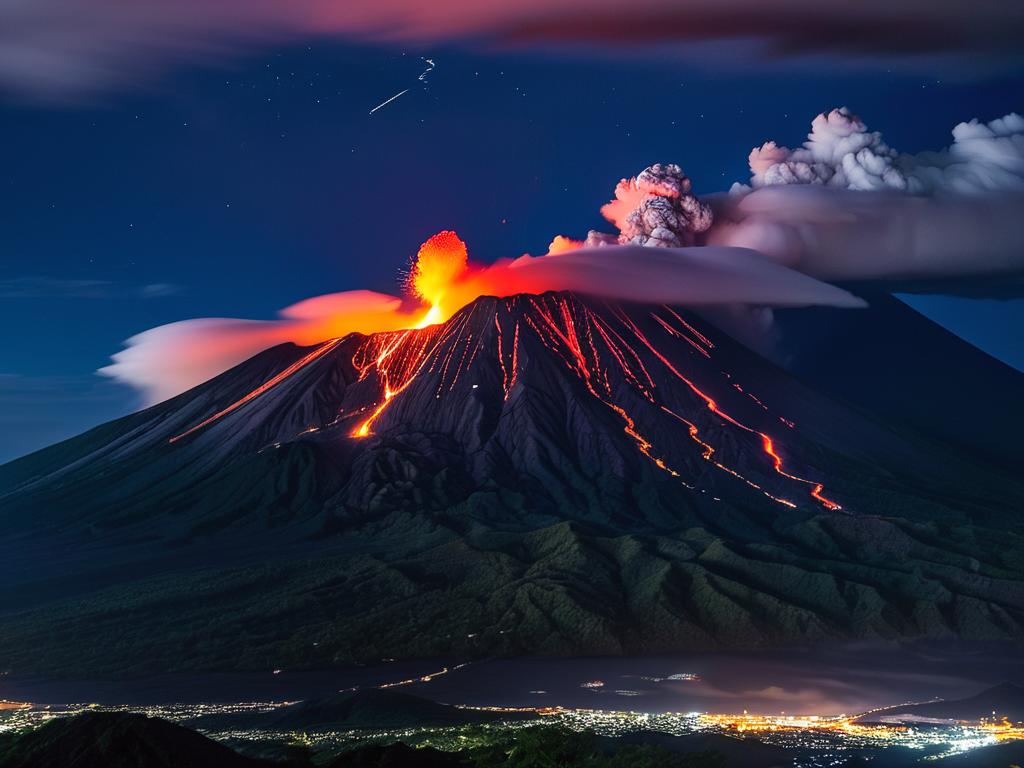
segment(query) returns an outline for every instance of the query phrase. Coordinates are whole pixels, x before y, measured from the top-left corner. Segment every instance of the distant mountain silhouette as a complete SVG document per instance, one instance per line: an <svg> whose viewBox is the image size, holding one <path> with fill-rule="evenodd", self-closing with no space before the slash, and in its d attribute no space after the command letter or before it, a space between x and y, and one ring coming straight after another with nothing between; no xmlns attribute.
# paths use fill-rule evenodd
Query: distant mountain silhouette
<svg viewBox="0 0 1024 768"><path fill-rule="evenodd" d="M196 732L163 720L138 714L101 712L88 712L73 717L54 719L26 733L0 738L0 768L268 768L276 764L247 758Z"/></svg>
<svg viewBox="0 0 1024 768"><path fill-rule="evenodd" d="M253 714L241 713L210 715L191 721L190 725L206 730L215 730L241 727L271 730L332 730L397 728L464 725L468 724L527 719L532 716L519 713L503 713L459 708L398 691L370 689L361 691L345 692L329 697L299 702L267 712Z"/></svg>
<svg viewBox="0 0 1024 768"><path fill-rule="evenodd" d="M1021 373L956 336L889 294L858 291L871 303L871 310L859 312L829 308L777 310L773 313L780 340L773 357L783 367L820 392L840 398L896 423L908 425L925 434L965 449L971 453L1010 468L1019 467L1020 451L1019 435L1024 429L1024 398L1020 397ZM941 403L972 402L984 406L981 412L973 408L941 408Z"/></svg>
<svg viewBox="0 0 1024 768"><path fill-rule="evenodd" d="M897 706L872 714L871 718L904 714L941 719L978 720L982 718L1007 718L1014 722L1024 722L1024 686L1008 682L1004 682L980 692L968 698Z"/></svg>

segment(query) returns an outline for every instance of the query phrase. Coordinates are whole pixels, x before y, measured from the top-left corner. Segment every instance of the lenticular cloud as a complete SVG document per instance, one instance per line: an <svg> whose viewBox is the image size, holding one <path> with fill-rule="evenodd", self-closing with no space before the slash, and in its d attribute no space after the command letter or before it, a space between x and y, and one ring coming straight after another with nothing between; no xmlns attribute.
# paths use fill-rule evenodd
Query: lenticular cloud
<svg viewBox="0 0 1024 768"><path fill-rule="evenodd" d="M157 403L193 387L270 347L284 343L309 345L355 333L369 333L412 328L422 325L425 318L440 322L481 295L505 296L563 290L592 294L619 300L699 306L747 304L770 306L826 305L844 307L864 306L862 301L846 291L784 267L745 249L720 247L662 249L615 245L609 248L575 248L558 254L502 259L488 266L468 263L443 286L443 313L436 315L418 300L365 291L351 291L310 298L280 311L278 320L260 321L214 318L188 320L151 329L129 339L125 349L113 356L113 363L99 371L140 391L148 403Z"/></svg>
<svg viewBox="0 0 1024 768"><path fill-rule="evenodd" d="M955 278L985 278L992 293L1003 294L1006 280L1024 270L1024 195L1001 195L931 198L888 192L863 192L807 186L764 187L744 196L727 195L716 202L717 223L706 238L709 244L748 248L801 272L825 280L864 281L934 281L933 292L952 293L961 288ZM984 292L985 282L972 281L971 291Z"/></svg>

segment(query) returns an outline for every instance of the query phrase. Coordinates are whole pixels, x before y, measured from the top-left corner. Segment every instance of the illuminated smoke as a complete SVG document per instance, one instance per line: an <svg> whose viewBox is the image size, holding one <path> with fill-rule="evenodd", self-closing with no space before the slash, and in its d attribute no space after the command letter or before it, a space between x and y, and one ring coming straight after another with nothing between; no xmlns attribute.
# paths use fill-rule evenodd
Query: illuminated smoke
<svg viewBox="0 0 1024 768"><path fill-rule="evenodd" d="M138 388L152 404L197 385L269 347L286 342L307 346L356 332L365 334L414 328L444 321L461 308L483 294L504 297L523 293L538 294L550 291L573 291L623 300L696 306L743 303L773 306L827 305L845 307L863 306L863 302L845 291L775 264L748 250L732 248L661 249L626 246L569 249L554 255L499 260L486 266L470 263L465 244L452 232L443 232L427 240L421 248L405 287L412 296L404 298L365 291L351 291L312 298L281 310L279 320L265 322L227 319L196 319L162 326L132 337L102 373Z"/></svg>
<svg viewBox="0 0 1024 768"><path fill-rule="evenodd" d="M578 241L562 235L557 235L552 240L548 247L548 255L556 255L576 250L589 244L589 243Z"/></svg>
<svg viewBox="0 0 1024 768"><path fill-rule="evenodd" d="M975 194L1011 190L1024 190L1024 118L1014 113L986 124L975 120L958 124L953 130L954 143L943 151L908 155L898 153L883 141L881 133L869 131L865 123L844 107L815 117L806 142L799 148L789 149L770 141L750 152L751 185L755 188L786 185L817 185L852 190L894 190L923 195Z"/></svg>
<svg viewBox="0 0 1024 768"><path fill-rule="evenodd" d="M707 243L749 248L803 273L825 280L885 281L883 289L895 281L911 281L917 290L932 285L930 291L947 293L967 289L974 293L1003 295L1010 286L1008 276L1024 273L1024 194L926 197L897 193L853 191L816 186L797 185L760 188L744 196L728 195L716 201L717 224L708 234ZM956 279L965 277L975 278L968 283Z"/></svg>
<svg viewBox="0 0 1024 768"><path fill-rule="evenodd" d="M709 206L698 200L691 190L691 181L677 164L655 164L645 169L635 178L621 180L615 190L615 199L602 207L601 213L620 230L618 243L662 247L680 247L694 244L697 235L706 231L712 224L712 212Z"/></svg>
<svg viewBox="0 0 1024 768"><path fill-rule="evenodd" d="M805 145L793 151L770 142L750 153L753 190L737 185L729 196L715 198L716 225L706 234L705 243L751 248L793 268L824 280L854 280L909 281L913 288L953 293L961 288L949 278L977 277L968 288L974 293L1005 293L1005 276L1024 271L1024 123L1022 116L1011 114L986 124L972 119L953 128L953 144L944 150L911 155L897 153L845 108L817 116Z"/></svg>
<svg viewBox="0 0 1024 768"><path fill-rule="evenodd" d="M770 141L750 152L749 163L753 175L751 182L754 187L791 184L818 184L853 190L907 189L907 178L895 164L898 155L883 142L880 133L868 131L864 123L844 107L819 116L814 119L808 139L801 148L791 150Z"/></svg>
<svg viewBox="0 0 1024 768"><path fill-rule="evenodd" d="M401 298L367 291L350 291L319 296L295 304L281 311L279 321L258 321L223 318L207 318L187 320L156 327L128 339L125 349L112 356L113 363L98 371L138 390L149 404L162 401L201 383L266 349L287 342L308 345L354 332L369 333L413 326L422 313L405 312Z"/></svg>

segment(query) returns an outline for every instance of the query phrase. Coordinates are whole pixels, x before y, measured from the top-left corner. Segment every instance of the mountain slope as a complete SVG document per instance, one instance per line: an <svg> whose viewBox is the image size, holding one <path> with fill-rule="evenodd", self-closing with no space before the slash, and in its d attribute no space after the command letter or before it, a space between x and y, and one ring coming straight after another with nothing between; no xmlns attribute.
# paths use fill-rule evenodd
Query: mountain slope
<svg viewBox="0 0 1024 768"><path fill-rule="evenodd" d="M1022 374L959 338L889 294L867 292L859 285L855 290L870 302L871 311L853 312L825 307L774 311L778 340L772 356L786 369L820 392L847 400L889 420L902 423L1013 470L1020 462L1019 434L1024 428L1024 400L1020 396ZM937 419L936 403L974 403L974 407L945 408ZM895 379L901 383L898 387L888 385Z"/></svg>
<svg viewBox="0 0 1024 768"><path fill-rule="evenodd" d="M670 307L615 306L559 293L539 297L481 298L440 327L363 337L355 335L310 348L277 347L176 398L0 468L0 578L17 588L0 617L0 652L13 669L140 675L156 669L312 666L398 656L648 652L848 637L1021 637L1024 623L1020 482L932 440L815 393L780 369Z"/></svg>

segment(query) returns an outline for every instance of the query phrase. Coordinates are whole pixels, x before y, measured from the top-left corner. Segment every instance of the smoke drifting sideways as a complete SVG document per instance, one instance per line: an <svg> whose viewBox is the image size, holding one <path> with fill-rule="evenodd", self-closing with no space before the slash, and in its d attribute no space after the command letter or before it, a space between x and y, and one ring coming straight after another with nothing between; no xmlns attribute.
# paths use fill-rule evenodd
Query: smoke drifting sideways
<svg viewBox="0 0 1024 768"><path fill-rule="evenodd" d="M862 307L864 302L846 291L774 263L747 249L723 247L686 248L665 250L632 245L585 249L573 242L568 250L536 257L527 255L482 266L469 260L466 244L447 230L428 239L419 250L402 297L366 291L350 291L311 298L280 311L278 320L258 321L217 318L185 320L149 330L128 339L126 348L113 356L113 363L99 372L138 389L149 404L160 402L195 386L270 347L288 342L306 346L353 333L373 333L420 327L445 320L481 295L504 297L523 293L536 294L552 291L572 291L621 300L696 306L746 304L777 306L828 305L842 307Z"/></svg>
<svg viewBox="0 0 1024 768"><path fill-rule="evenodd" d="M936 292L955 292L964 285L976 296L988 286L992 295L1002 296L1024 274L1024 118L1014 113L985 124L975 120L955 126L952 145L940 151L910 155L897 152L850 111L842 107L816 116L805 144L793 150L770 141L750 152L751 185L735 184L729 193L697 199L679 165L655 165L616 186L615 199L602 208L603 215L620 231L616 234L590 232L585 244L634 243L650 246L713 245L748 248L781 264L823 280L897 282Z"/></svg>
<svg viewBox="0 0 1024 768"><path fill-rule="evenodd" d="M716 221L703 243L751 248L783 264L820 279L886 281L936 293L956 293L968 284L971 295L1006 296L1024 272L1024 118L1014 113L985 124L975 120L955 126L952 145L944 150L913 155L897 153L846 108L817 116L804 146L793 150L769 142L750 152L751 186L735 185L729 194L711 199Z"/></svg>
<svg viewBox="0 0 1024 768"><path fill-rule="evenodd" d="M886 291L912 284L917 290L951 293L969 283L971 296L983 291L1005 296L1006 285L1024 286L1024 119L1014 113L988 124L962 123L953 130L954 145L940 152L911 155L899 154L845 108L817 116L805 145L793 151L770 142L750 153L751 185L735 185L730 192L699 199L679 165L656 164L617 185L614 199L601 210L619 233L590 232L584 241L557 236L544 256L501 259L488 266L471 261L465 244L452 232L441 232L422 244L401 297L355 290L313 298L283 309L275 321L200 319L171 324L135 335L101 372L141 390L152 404L199 384L267 348L285 342L307 345L347 335L413 328L444 321L478 297L566 290L621 300L691 306L755 348L763 349L772 329L771 307L823 305L852 308L864 305L863 300L825 281L873 282Z"/></svg>

